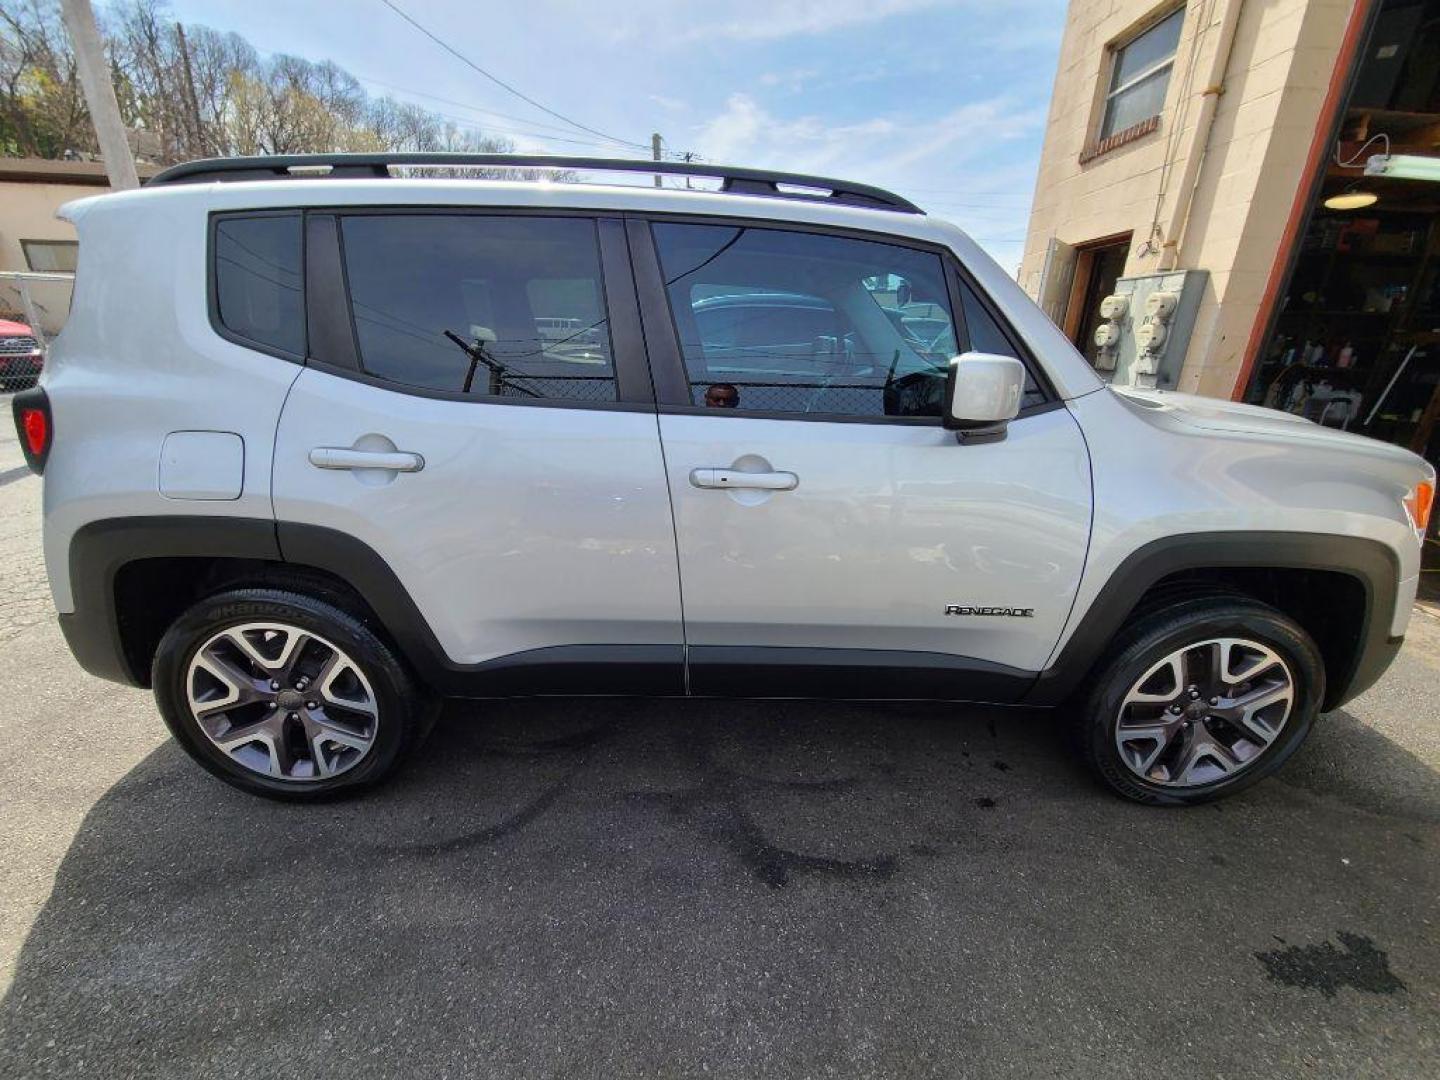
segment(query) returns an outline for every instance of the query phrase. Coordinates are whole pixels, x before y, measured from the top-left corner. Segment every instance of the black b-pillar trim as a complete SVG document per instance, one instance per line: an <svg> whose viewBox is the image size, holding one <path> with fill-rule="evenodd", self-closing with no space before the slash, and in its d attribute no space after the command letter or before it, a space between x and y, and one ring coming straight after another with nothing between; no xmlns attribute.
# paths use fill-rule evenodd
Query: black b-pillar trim
<svg viewBox="0 0 1440 1080"><path fill-rule="evenodd" d="M311 212L306 215L305 268L305 295L309 350L308 359L349 371L360 371L360 366L346 282L338 220L335 214Z"/></svg>

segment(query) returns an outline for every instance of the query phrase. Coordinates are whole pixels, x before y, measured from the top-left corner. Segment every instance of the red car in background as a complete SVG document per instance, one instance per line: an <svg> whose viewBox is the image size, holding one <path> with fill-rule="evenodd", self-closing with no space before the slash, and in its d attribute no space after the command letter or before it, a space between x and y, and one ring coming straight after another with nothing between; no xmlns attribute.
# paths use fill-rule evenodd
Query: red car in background
<svg viewBox="0 0 1440 1080"><path fill-rule="evenodd" d="M43 350L39 338L27 324L0 318L0 392L5 392L26 389L35 385L43 367Z"/></svg>

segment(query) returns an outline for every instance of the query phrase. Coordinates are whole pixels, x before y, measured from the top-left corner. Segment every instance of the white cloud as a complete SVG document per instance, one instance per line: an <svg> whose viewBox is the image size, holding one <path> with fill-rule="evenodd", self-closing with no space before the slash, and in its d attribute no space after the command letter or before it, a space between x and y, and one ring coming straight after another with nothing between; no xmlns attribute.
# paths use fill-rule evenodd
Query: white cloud
<svg viewBox="0 0 1440 1080"><path fill-rule="evenodd" d="M998 144L1032 136L1044 127L1044 107L1023 108L1007 95L964 104L937 118L878 116L843 124L827 123L814 116L781 118L750 94L732 93L721 110L698 125L686 139L708 161L830 176L883 185L909 197L965 228L1010 269L1017 261L1027 219L1033 163L997 162L994 151Z"/></svg>
<svg viewBox="0 0 1440 1080"><path fill-rule="evenodd" d="M723 38L739 41L760 41L828 32L841 28L871 23L936 6L942 0L778 0L732 1L726 5L727 17L720 21L693 25L681 40Z"/></svg>
<svg viewBox="0 0 1440 1080"><path fill-rule="evenodd" d="M761 86L769 88L782 88L791 93L798 93L821 74L818 69L811 67L805 67L779 71L772 71L762 74L757 81Z"/></svg>
<svg viewBox="0 0 1440 1080"><path fill-rule="evenodd" d="M935 119L880 116L844 124L828 123L813 115L788 119L778 118L748 93L732 93L722 111L699 124L690 140L698 151L710 160L739 164L765 164L797 171L816 171L841 165L871 176L890 177L891 184L902 178L922 178L931 172L927 163L941 154L949 165L982 157L992 144L1024 137L1044 125L1044 108L1018 109L1011 97L1003 96L965 104Z"/></svg>
<svg viewBox="0 0 1440 1080"><path fill-rule="evenodd" d="M748 94L736 93L730 96L723 111L699 126L693 140L698 152L710 160L729 163L761 162L787 168L791 171L820 171L849 155L860 141L891 136L896 125L888 119L876 118L856 124L828 125L814 116L785 121L773 116Z"/></svg>

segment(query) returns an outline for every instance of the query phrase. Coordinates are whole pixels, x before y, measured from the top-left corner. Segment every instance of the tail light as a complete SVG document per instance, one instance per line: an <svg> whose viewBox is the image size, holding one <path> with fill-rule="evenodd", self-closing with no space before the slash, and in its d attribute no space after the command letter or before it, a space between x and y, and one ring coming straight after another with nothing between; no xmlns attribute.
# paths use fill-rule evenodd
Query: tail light
<svg viewBox="0 0 1440 1080"><path fill-rule="evenodd" d="M28 466L37 474L42 473L54 439L54 425L47 394L40 388L34 388L16 395L12 403L13 413L20 443Z"/></svg>
<svg viewBox="0 0 1440 1080"><path fill-rule="evenodd" d="M1405 509L1417 533L1423 544L1433 504L1434 496L1434 481L1421 481L1403 500Z"/></svg>

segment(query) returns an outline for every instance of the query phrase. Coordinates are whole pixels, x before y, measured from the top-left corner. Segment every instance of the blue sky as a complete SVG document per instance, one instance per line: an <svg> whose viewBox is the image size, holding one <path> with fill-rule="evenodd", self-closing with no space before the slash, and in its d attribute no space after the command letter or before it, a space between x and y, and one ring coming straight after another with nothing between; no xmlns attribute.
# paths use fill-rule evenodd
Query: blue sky
<svg viewBox="0 0 1440 1080"><path fill-rule="evenodd" d="M471 59L545 105L607 135L647 145L651 131L661 131L670 150L695 152L712 161L830 175L888 186L963 226L1012 273L1019 261L1066 4L1061 0L721 0L629 0L618 4L565 0L479 5L470 0L395 0L402 8ZM518 149L618 156L642 153L570 128L483 79L376 0L301 3L294 0L171 0L174 13L184 21L242 33L260 50L334 61L365 81L370 91L413 101L513 141Z"/></svg>

